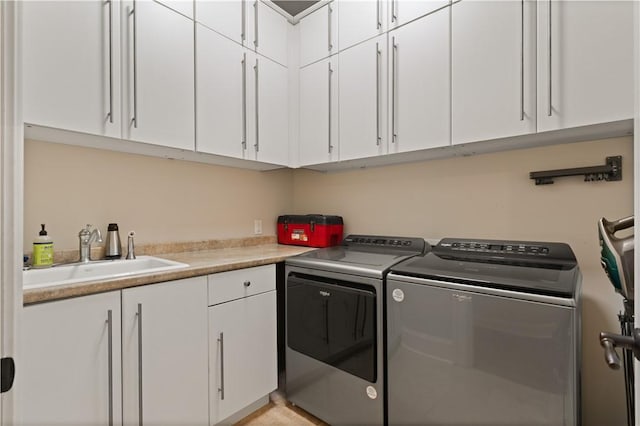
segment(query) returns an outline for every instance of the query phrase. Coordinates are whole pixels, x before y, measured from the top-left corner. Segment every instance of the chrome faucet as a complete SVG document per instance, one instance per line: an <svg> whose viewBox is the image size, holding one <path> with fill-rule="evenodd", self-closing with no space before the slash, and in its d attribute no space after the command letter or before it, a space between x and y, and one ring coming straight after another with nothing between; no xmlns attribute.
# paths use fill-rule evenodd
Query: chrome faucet
<svg viewBox="0 0 640 426"><path fill-rule="evenodd" d="M78 235L79 237L79 251L80 255L79 262L85 263L91 261L91 245L94 241L99 243L103 242L100 230L97 228L91 229L93 225L87 224L85 228L80 231Z"/></svg>

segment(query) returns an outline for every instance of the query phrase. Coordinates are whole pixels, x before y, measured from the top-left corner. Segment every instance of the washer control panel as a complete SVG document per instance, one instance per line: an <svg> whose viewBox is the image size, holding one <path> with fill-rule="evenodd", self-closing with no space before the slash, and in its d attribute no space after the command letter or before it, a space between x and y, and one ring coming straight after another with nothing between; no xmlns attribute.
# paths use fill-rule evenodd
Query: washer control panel
<svg viewBox="0 0 640 426"><path fill-rule="evenodd" d="M537 255L548 255L550 251L549 247L538 245L532 245L521 243L509 243L503 244L492 242L461 241L459 242L445 243L441 242L437 245L440 247L449 247L452 251L475 252L485 253L504 254Z"/></svg>
<svg viewBox="0 0 640 426"><path fill-rule="evenodd" d="M423 252L427 244L423 238L403 237L377 236L363 235L349 235L343 239L343 245L348 246L358 246L381 247L388 249L392 249L408 251Z"/></svg>

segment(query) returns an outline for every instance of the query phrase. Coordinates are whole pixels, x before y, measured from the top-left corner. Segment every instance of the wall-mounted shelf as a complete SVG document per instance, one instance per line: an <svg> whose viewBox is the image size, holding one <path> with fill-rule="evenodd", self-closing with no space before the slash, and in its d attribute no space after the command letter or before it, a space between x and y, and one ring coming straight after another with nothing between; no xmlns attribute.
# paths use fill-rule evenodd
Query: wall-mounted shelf
<svg viewBox="0 0 640 426"><path fill-rule="evenodd" d="M554 184L553 178L571 176L584 175L584 181L598 181L602 180L611 181L618 181L622 179L622 156L606 157L606 164L599 166L551 170L546 171L530 172L530 179L534 179L536 185Z"/></svg>

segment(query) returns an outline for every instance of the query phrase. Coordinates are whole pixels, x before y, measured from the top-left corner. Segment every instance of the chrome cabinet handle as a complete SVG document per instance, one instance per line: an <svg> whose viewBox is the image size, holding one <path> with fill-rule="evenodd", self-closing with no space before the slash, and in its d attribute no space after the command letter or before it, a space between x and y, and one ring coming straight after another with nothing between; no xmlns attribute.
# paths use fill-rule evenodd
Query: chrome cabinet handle
<svg viewBox="0 0 640 426"><path fill-rule="evenodd" d="M379 49L379 43L376 43L376 145L380 146L381 141L380 130L380 60L381 52Z"/></svg>
<svg viewBox="0 0 640 426"><path fill-rule="evenodd" d="M254 45L256 49L258 46L258 31L259 27L258 20L258 0L254 1L254 10L255 8L254 17L254 33L255 31L254 38Z"/></svg>
<svg viewBox="0 0 640 426"><path fill-rule="evenodd" d="M108 403L109 411L108 418L108 422L109 426L113 426L113 333L112 314L112 310L108 310L107 313L107 321L106 319L108 330L108 388L109 392Z"/></svg>
<svg viewBox="0 0 640 426"><path fill-rule="evenodd" d="M524 51L525 45L524 36L525 38L524 29L524 0L521 0L521 44L520 67L520 121L524 121Z"/></svg>
<svg viewBox="0 0 640 426"><path fill-rule="evenodd" d="M245 287L249 287L251 284L252 283L248 280L243 283Z"/></svg>
<svg viewBox="0 0 640 426"><path fill-rule="evenodd" d="M113 0L106 0L109 7L109 11L108 15L109 19L109 49L108 47L109 53L109 111L107 115L110 123L113 123L113 27L112 23L113 19L113 15L112 11L113 7Z"/></svg>
<svg viewBox="0 0 640 426"><path fill-rule="evenodd" d="M548 116L552 116L552 4L551 0L549 0L548 11Z"/></svg>
<svg viewBox="0 0 640 426"><path fill-rule="evenodd" d="M137 127L137 64L137 19L136 4L136 0L133 0L133 6L131 9L129 14L132 15L133 21L133 116L131 122L136 129Z"/></svg>
<svg viewBox="0 0 640 426"><path fill-rule="evenodd" d="M396 102L397 92L396 88L397 82L396 67L398 46L395 42L395 37L392 37L392 97L391 101L392 113L392 138L391 142L394 143L397 141L396 122Z"/></svg>
<svg viewBox="0 0 640 426"><path fill-rule="evenodd" d="M391 20L392 22L396 22L397 20L396 5L396 1L395 0L391 0L391 14L392 12Z"/></svg>
<svg viewBox="0 0 640 426"><path fill-rule="evenodd" d="M217 340L220 345L220 386L218 390L221 400L224 400L224 394L225 390L224 381L224 333L220 331L219 337Z"/></svg>
<svg viewBox="0 0 640 426"><path fill-rule="evenodd" d="M254 145L257 154L259 151L259 61L256 57L256 63L254 67L255 77L255 120L256 118L255 129L256 141Z"/></svg>
<svg viewBox="0 0 640 426"><path fill-rule="evenodd" d="M241 0L241 40L243 44L246 38L246 0Z"/></svg>
<svg viewBox="0 0 640 426"><path fill-rule="evenodd" d="M242 66L242 142L241 140L242 149L246 151L247 133L247 119L246 106L247 108L246 99L246 53L243 53L243 58L241 62Z"/></svg>
<svg viewBox="0 0 640 426"><path fill-rule="evenodd" d="M381 7L381 1L379 0L377 0L376 4L377 22L377 27L378 31L382 26L381 17L380 5Z"/></svg>
<svg viewBox="0 0 640 426"><path fill-rule="evenodd" d="M331 68L331 64L329 61L328 66L328 153L331 154L333 149L332 142L332 85L332 81L333 69Z"/></svg>
<svg viewBox="0 0 640 426"><path fill-rule="evenodd" d="M332 11L333 11L330 4L326 7L328 7L328 51L330 51L333 49L332 40L332 28L331 21Z"/></svg>
<svg viewBox="0 0 640 426"><path fill-rule="evenodd" d="M143 396L142 363L143 346L142 343L142 304L138 303L137 311L138 333L138 408L139 412L138 414L139 426L143 426Z"/></svg>

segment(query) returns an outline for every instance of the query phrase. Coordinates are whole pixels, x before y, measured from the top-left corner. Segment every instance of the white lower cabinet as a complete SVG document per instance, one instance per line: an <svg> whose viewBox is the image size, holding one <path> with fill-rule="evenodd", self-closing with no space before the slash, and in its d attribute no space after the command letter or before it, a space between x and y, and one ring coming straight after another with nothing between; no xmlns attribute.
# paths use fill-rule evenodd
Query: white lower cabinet
<svg viewBox="0 0 640 426"><path fill-rule="evenodd" d="M207 328L207 277L196 277L175 282L168 282L122 290L122 359L123 395L123 418L125 424L163 424L206 425L208 421L208 386L207 373L208 369Z"/></svg>
<svg viewBox="0 0 640 426"><path fill-rule="evenodd" d="M216 424L255 402L277 388L277 351L275 271L274 265L260 267L209 276L209 303L228 300L209 307L209 377L210 423Z"/></svg>
<svg viewBox="0 0 640 426"><path fill-rule="evenodd" d="M120 291L28 306L23 310L21 321L22 352L17 368L16 382L21 408L21 424L28 425L58 424L63 425L93 425L122 424L121 388L121 346Z"/></svg>

